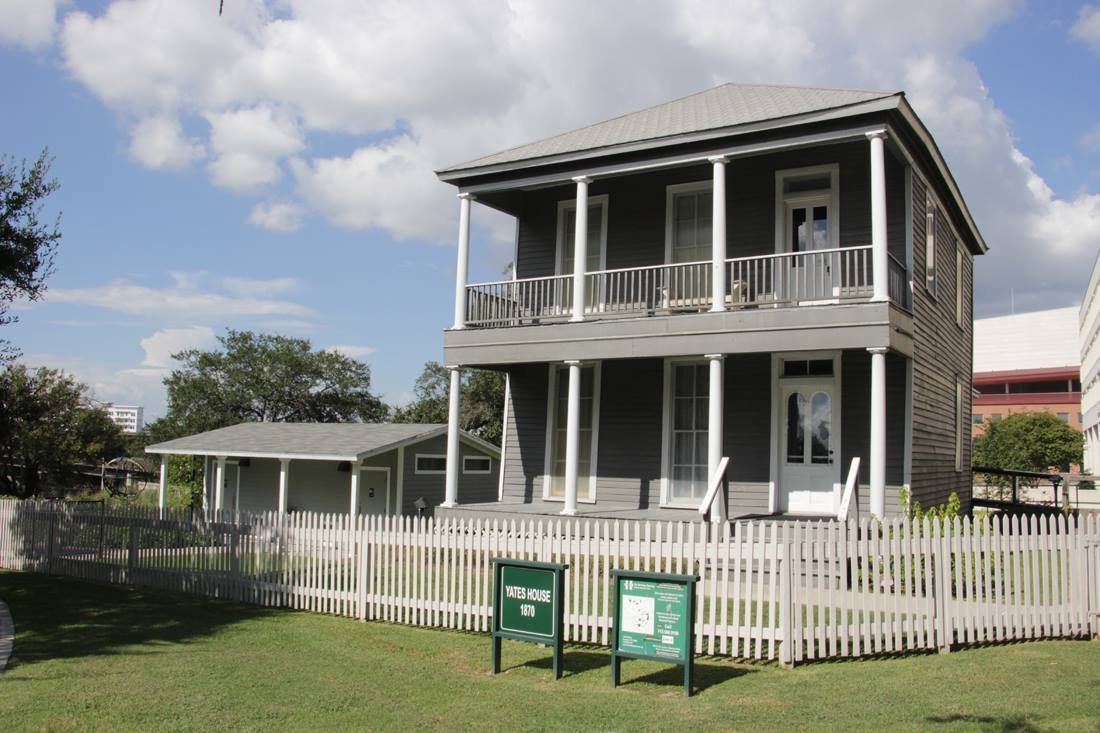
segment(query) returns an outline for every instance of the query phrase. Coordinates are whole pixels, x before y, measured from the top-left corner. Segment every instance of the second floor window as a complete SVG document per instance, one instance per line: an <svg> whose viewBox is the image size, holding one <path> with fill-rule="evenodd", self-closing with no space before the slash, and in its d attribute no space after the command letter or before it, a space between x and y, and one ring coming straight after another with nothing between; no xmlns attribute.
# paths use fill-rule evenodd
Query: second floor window
<svg viewBox="0 0 1100 733"><path fill-rule="evenodd" d="M605 236L604 230L607 196L589 197L586 250L586 273L603 269ZM576 220L576 201L566 201L559 204L558 237L559 255L558 260L560 264L559 274L567 275L574 271Z"/></svg>
<svg viewBox="0 0 1100 733"><path fill-rule="evenodd" d="M670 223L670 246L671 262L676 263L696 262L709 260L712 256L712 219L713 205L712 192L709 184L690 184L682 190L670 189L671 202L669 207Z"/></svg>

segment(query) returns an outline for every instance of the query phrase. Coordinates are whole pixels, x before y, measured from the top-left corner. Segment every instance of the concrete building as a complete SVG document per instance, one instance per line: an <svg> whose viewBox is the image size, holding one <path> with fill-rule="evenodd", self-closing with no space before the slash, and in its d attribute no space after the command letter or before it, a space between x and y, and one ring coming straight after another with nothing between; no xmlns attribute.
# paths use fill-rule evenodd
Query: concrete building
<svg viewBox="0 0 1100 733"><path fill-rule="evenodd" d="M1053 414L1077 430L1081 430L1081 405L1080 356L1078 329L1078 307L1068 307L1034 312L979 319L974 322L974 393L972 415L972 435L980 434L987 423L1020 412L1045 412Z"/></svg>
<svg viewBox="0 0 1100 733"><path fill-rule="evenodd" d="M902 92L729 84L440 170L437 176L458 189L459 226L453 326L444 332L444 361L452 370L446 514L482 512L673 519L775 515L835 517L854 504L863 515L893 516L901 512L902 487L925 507L942 505L953 491L969 507L973 267L987 247L935 142ZM457 452L460 372L465 367L499 370L507 375L501 501L453 508L464 496ZM467 282L473 200L516 219L514 279L480 283ZM712 492L728 479L728 503Z"/></svg>
<svg viewBox="0 0 1100 733"><path fill-rule="evenodd" d="M104 403L103 407L107 412L110 418L121 428L124 433L135 434L142 431L144 427L143 414L143 406L133 406L115 405L111 403Z"/></svg>
<svg viewBox="0 0 1100 733"><path fill-rule="evenodd" d="M1100 471L1100 256L1098 256L1078 314L1078 337L1080 360L1080 371L1082 428L1085 439L1083 473L1094 474Z"/></svg>

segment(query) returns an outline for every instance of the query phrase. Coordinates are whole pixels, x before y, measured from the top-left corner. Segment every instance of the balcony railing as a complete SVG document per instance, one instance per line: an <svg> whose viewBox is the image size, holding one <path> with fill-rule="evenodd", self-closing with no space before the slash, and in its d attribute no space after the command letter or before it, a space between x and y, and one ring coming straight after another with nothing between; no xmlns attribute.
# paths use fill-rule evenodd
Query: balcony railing
<svg viewBox="0 0 1100 733"><path fill-rule="evenodd" d="M783 307L868 300L873 293L871 245L730 259L726 261L726 308ZM706 261L589 272L586 276L585 315L597 318L695 312L710 309L712 302L712 262ZM467 287L467 326L483 327L526 325L565 320L573 316L573 275L545 277L474 284ZM889 272L889 293L892 301L907 306L907 281L905 265L891 257Z"/></svg>

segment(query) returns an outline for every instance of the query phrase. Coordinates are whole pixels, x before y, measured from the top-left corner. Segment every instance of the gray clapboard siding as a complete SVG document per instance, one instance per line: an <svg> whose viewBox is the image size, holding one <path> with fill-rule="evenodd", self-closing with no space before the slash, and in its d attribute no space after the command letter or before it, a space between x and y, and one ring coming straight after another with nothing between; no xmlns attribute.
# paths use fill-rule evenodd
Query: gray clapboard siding
<svg viewBox="0 0 1100 733"><path fill-rule="evenodd" d="M442 435L405 447L401 513L416 515L414 503L418 497L423 497L428 506L425 514L430 514L434 508L445 500L445 476L437 474L417 474L415 470L415 454L446 455L446 437ZM458 481L458 504L491 502L497 499L500 464L498 459L490 456L490 474L471 474L463 472L460 458ZM471 456L489 456L484 452L460 441L459 448L460 457ZM388 454L396 468L396 450ZM391 475L396 475L394 467Z"/></svg>

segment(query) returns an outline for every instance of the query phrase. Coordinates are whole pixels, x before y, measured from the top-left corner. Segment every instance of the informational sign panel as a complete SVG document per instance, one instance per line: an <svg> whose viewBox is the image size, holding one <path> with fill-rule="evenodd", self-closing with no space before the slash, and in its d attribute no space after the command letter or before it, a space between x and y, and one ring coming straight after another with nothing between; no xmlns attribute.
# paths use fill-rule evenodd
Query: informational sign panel
<svg viewBox="0 0 1100 733"><path fill-rule="evenodd" d="M685 665L685 693L690 696L692 691L694 591L698 576L634 572L625 570L612 570L615 583L615 609L612 651L612 670L613 684L619 685L621 658L651 659Z"/></svg>
<svg viewBox="0 0 1100 733"><path fill-rule="evenodd" d="M562 620L563 616L564 572L568 565L497 558L493 560L494 568L493 623L492 639L493 673L500 673L501 639L505 638L553 645L553 667L555 678L561 677L563 652Z"/></svg>

